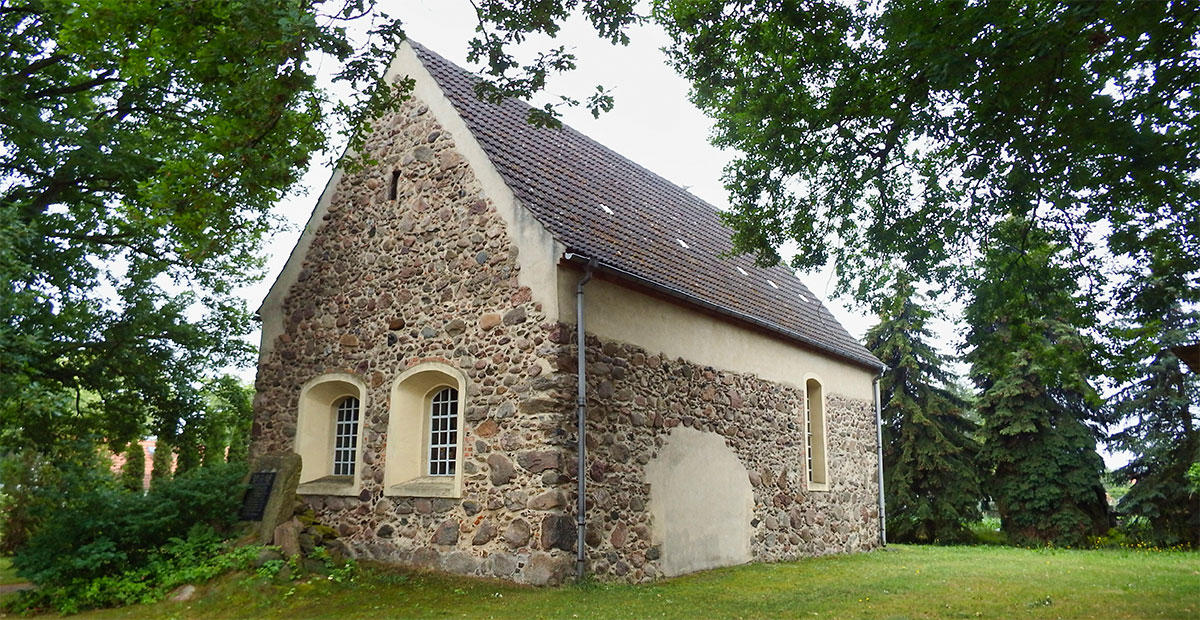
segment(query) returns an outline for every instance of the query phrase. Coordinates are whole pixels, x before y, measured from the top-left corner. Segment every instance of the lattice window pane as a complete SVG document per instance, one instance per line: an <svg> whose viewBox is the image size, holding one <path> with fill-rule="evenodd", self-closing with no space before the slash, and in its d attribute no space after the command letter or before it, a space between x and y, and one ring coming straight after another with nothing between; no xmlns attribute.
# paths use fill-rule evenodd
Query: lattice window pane
<svg viewBox="0 0 1200 620"><path fill-rule="evenodd" d="M457 450L457 433L458 391L452 388L444 388L433 396L430 406L430 429L429 476L451 476L455 474Z"/></svg>
<svg viewBox="0 0 1200 620"><path fill-rule="evenodd" d="M339 402L337 406L335 432L335 444L333 464L333 476L353 476L355 472L359 418L359 399L352 397L347 397Z"/></svg>
<svg viewBox="0 0 1200 620"><path fill-rule="evenodd" d="M812 411L807 398L805 401L805 447L807 476L808 482L812 483L814 479L813 464L813 429Z"/></svg>

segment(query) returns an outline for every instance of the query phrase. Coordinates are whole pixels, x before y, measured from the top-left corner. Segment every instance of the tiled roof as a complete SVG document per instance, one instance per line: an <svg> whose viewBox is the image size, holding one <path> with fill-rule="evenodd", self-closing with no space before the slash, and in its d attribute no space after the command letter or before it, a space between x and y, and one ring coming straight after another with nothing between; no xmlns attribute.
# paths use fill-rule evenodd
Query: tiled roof
<svg viewBox="0 0 1200 620"><path fill-rule="evenodd" d="M760 326L789 339L868 367L879 368L883 365L839 323L815 295L787 267L758 268L748 256L723 257L731 248L730 232L719 219L715 207L569 127L558 129L535 128L526 122L529 105L513 99L494 105L477 100L472 87L479 78L414 42L413 48L458 112L517 198L568 251L599 260L602 270L622 275L691 303Z"/></svg>

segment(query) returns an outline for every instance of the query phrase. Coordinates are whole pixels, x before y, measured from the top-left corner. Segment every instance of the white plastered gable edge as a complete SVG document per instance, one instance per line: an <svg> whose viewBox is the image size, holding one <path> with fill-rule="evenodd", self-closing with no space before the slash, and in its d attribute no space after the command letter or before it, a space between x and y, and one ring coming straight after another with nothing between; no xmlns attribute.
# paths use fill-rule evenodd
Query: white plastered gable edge
<svg viewBox="0 0 1200 620"><path fill-rule="evenodd" d="M556 275L559 260L566 248L555 240L549 232L518 200L457 111L408 43L403 42L384 77L391 83L401 76L410 76L414 81L413 97L426 105L437 121L453 140L457 151L463 156L482 188L483 197L490 198L501 218L505 221L511 241L517 246L520 265L518 283L531 289L533 301L541 304L546 316L556 320L559 316ZM298 278L309 249L327 213L343 173L340 165L332 174L288 259L257 312L262 321L259 363L264 362L273 350L276 340L284 331L283 305Z"/></svg>

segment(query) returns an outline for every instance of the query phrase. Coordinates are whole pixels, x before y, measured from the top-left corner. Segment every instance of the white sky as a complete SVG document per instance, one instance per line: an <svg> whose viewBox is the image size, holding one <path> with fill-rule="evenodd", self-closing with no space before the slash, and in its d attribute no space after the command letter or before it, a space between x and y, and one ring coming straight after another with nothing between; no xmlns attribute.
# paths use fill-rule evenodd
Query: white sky
<svg viewBox="0 0 1200 620"><path fill-rule="evenodd" d="M628 47L614 46L598 38L587 21L576 17L566 23L556 40L532 37L528 44L530 50L545 49L551 45L565 45L577 54L577 70L551 78L547 91L550 96L565 95L582 101L598 84L613 92L616 108L595 120L585 108L564 109L564 122L617 152L723 209L729 204L721 180L722 170L733 154L719 150L708 142L713 123L688 100L689 84L671 69L661 48L670 42L662 29L652 24L631 29ZM403 20L407 36L461 66L467 66L466 56L476 23L469 0L383 0L388 13ZM314 157L312 168L305 174L300 191L277 205L277 212L288 224L288 229L276 235L268 246L267 277L257 285L243 289L242 294L251 309L258 308L284 264L331 172L328 156ZM851 300L830 298L835 284L830 269L801 276L802 281L820 298L851 334L861 339L875 319L860 309L847 308ZM933 323L934 343L943 353L953 354L959 338L953 321L945 320ZM1128 458L1102 453L1110 467L1122 465ZM239 372L245 379L253 380L253 367ZM259 333L249 336L257 346Z"/></svg>

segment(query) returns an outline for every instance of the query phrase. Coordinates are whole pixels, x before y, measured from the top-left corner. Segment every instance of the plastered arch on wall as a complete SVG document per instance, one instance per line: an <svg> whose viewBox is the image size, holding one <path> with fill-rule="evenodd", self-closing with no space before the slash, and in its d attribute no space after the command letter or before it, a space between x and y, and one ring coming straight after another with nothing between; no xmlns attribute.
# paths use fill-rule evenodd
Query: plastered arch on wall
<svg viewBox="0 0 1200 620"><path fill-rule="evenodd" d="M357 495L361 489L363 428L369 404L366 385L359 377L347 372L324 373L307 381L301 388L293 448L302 458L299 493L329 495ZM336 406L347 397L358 398L358 420L355 439L354 475L350 476L335 476L333 468L336 428Z"/></svg>
<svg viewBox="0 0 1200 620"><path fill-rule="evenodd" d="M384 494L390 496L436 497L462 497L462 466L465 437L464 416L468 386L466 376L458 368L442 362L426 361L413 366L396 378L391 387L385 458ZM433 476L428 471L430 432L430 401L435 394L448 387L458 391L456 428L457 434L456 466L453 475Z"/></svg>
<svg viewBox="0 0 1200 620"><path fill-rule="evenodd" d="M653 522L653 541L661 547L661 567L665 575L672 576L704 569L745 563L751 560L751 540L754 497L746 468L721 435L681 426L671 429L656 457L646 467L646 479L650 486L649 508Z"/></svg>

